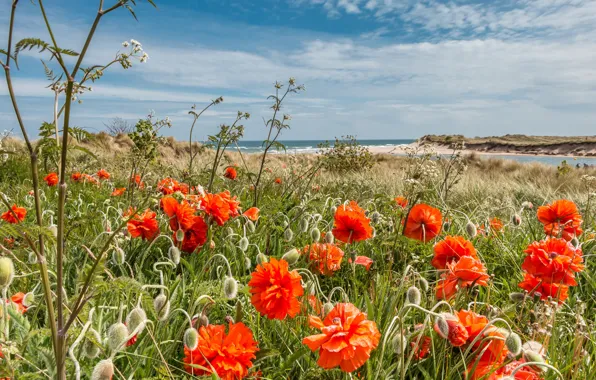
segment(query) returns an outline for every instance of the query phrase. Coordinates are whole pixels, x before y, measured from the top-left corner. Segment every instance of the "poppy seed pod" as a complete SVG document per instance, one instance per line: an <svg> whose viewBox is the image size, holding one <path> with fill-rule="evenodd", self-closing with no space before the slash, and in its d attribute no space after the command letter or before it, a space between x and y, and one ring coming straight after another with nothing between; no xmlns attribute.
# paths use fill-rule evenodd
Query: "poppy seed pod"
<svg viewBox="0 0 596 380"><path fill-rule="evenodd" d="M181 242L184 240L184 236L185 236L184 230L180 229L178 229L175 234L176 241Z"/></svg>
<svg viewBox="0 0 596 380"><path fill-rule="evenodd" d="M246 237L242 237L244 238L241 238L238 244L239 247L241 251L245 252L248 249L249 243L248 239Z"/></svg>
<svg viewBox="0 0 596 380"><path fill-rule="evenodd" d="M99 362L94 368L91 376L91 380L111 380L114 374L114 367L111 359L106 359Z"/></svg>
<svg viewBox="0 0 596 380"><path fill-rule="evenodd" d="M521 216L517 213L513 215L511 221L514 226L520 226L522 222Z"/></svg>
<svg viewBox="0 0 596 380"><path fill-rule="evenodd" d="M245 224L245 225L250 233L254 233L255 231L255 226L253 222L249 220L247 220Z"/></svg>
<svg viewBox="0 0 596 380"><path fill-rule="evenodd" d="M409 304L420 305L421 299L421 295L420 291L417 287L413 286L412 286L407 290L406 297L407 301Z"/></svg>
<svg viewBox="0 0 596 380"><path fill-rule="evenodd" d="M521 352L522 348L522 342L520 337L518 334L511 332L507 337L505 341L506 346L510 353L516 356Z"/></svg>
<svg viewBox="0 0 596 380"><path fill-rule="evenodd" d="M319 229L315 227L310 231L311 240L312 238L313 242L319 242L321 235L321 233Z"/></svg>
<svg viewBox="0 0 596 380"><path fill-rule="evenodd" d="M334 242L334 236L332 232L331 231L327 231L325 235L325 241L329 244L333 244Z"/></svg>
<svg viewBox="0 0 596 380"><path fill-rule="evenodd" d="M465 227L466 233L472 238L476 237L477 233L477 228L469 219Z"/></svg>
<svg viewBox="0 0 596 380"><path fill-rule="evenodd" d="M112 260L115 264L119 266L123 265L126 261L126 256L124 250L119 247L114 247L113 251L112 252Z"/></svg>
<svg viewBox="0 0 596 380"><path fill-rule="evenodd" d="M183 338L183 342L186 347L190 350L192 351L196 349L198 345L199 337L198 331L194 328L193 327L189 327L185 332Z"/></svg>
<svg viewBox="0 0 596 380"><path fill-rule="evenodd" d="M28 308L34 305L35 301L35 296L33 292L29 292L24 295L22 303L23 305L24 306Z"/></svg>
<svg viewBox="0 0 596 380"><path fill-rule="evenodd" d="M83 354L88 358L92 359L98 356L100 352L100 348L98 345L101 341L101 337L99 333L94 329L90 329L88 334L92 335L93 339L94 340L86 339L85 340L82 347Z"/></svg>
<svg viewBox="0 0 596 380"><path fill-rule="evenodd" d="M333 310L334 306L331 302L328 302L323 305L323 314L326 315Z"/></svg>
<svg viewBox="0 0 596 380"><path fill-rule="evenodd" d="M108 347L112 350L120 349L125 342L129 334L129 331L127 326L120 322L111 325L108 331Z"/></svg>
<svg viewBox="0 0 596 380"><path fill-rule="evenodd" d="M436 316L434 328L435 326L435 331L437 331L442 338L447 339L449 335L449 326L444 316L443 317L442 315L437 317Z"/></svg>
<svg viewBox="0 0 596 380"><path fill-rule="evenodd" d="M288 242L292 240L294 235L293 231L291 229L287 228L284 232L284 240Z"/></svg>
<svg viewBox="0 0 596 380"><path fill-rule="evenodd" d="M145 311L141 307L136 307L126 316L126 324L132 333L140 327L140 328L137 332L139 335L143 330L147 319Z"/></svg>
<svg viewBox="0 0 596 380"><path fill-rule="evenodd" d="M300 257L300 254L297 249L293 248L285 253L282 257L282 261L283 260L287 261L290 265L292 265L298 261Z"/></svg>
<svg viewBox="0 0 596 380"><path fill-rule="evenodd" d="M15 270L13 262L11 258L7 257L0 257L0 288L5 288L9 286L12 282L14 278L14 274Z"/></svg>
<svg viewBox="0 0 596 380"><path fill-rule="evenodd" d="M233 277L229 276L225 277L223 286L224 294L225 295L227 299L235 299L237 295L238 290L238 286L236 281Z"/></svg>
<svg viewBox="0 0 596 380"><path fill-rule="evenodd" d="M180 263L180 259L181 255L180 251L176 246L172 245L169 249L168 252L168 256L171 261L176 265L177 265Z"/></svg>
<svg viewBox="0 0 596 380"><path fill-rule="evenodd" d="M156 297L155 298L153 302L154 308L159 321L163 321L168 318L170 309L170 303L165 294L161 293Z"/></svg>
<svg viewBox="0 0 596 380"><path fill-rule="evenodd" d="M260 253L256 256L256 260L257 264L261 265L268 262L268 258L265 254L261 253Z"/></svg>
<svg viewBox="0 0 596 380"><path fill-rule="evenodd" d="M397 355L401 355L404 351L407 345L407 341L406 337L402 334L398 332L394 337L393 340L393 345L394 351Z"/></svg>

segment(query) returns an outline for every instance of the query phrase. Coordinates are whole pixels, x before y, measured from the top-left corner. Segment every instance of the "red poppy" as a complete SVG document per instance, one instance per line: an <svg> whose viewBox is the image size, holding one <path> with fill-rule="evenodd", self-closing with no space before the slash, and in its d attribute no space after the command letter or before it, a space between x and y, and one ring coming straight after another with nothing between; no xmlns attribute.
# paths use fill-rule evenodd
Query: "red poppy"
<svg viewBox="0 0 596 380"><path fill-rule="evenodd" d="M282 320L288 315L293 318L300 312L301 302L297 299L304 293L301 283L301 277L296 270L288 271L289 264L283 259L279 260L271 257L270 261L258 265L255 271L251 274L251 279L248 284L251 295L251 302L255 307L258 312L270 319L277 319Z"/></svg>
<svg viewBox="0 0 596 380"><path fill-rule="evenodd" d="M106 180L110 178L110 174L104 169L100 169L96 174L99 179L101 179Z"/></svg>
<svg viewBox="0 0 596 380"><path fill-rule="evenodd" d="M312 294L308 296L308 302L310 306L315 313L316 314L320 315L322 312L322 305L321 301L314 295Z"/></svg>
<svg viewBox="0 0 596 380"><path fill-rule="evenodd" d="M581 235L583 231L581 230L582 218L574 202L565 199L561 199L545 206L539 207L537 213L538 220L544 225L544 230L545 234L553 236L560 236L569 241L574 237Z"/></svg>
<svg viewBox="0 0 596 380"><path fill-rule="evenodd" d="M201 216L193 216L193 222L189 229L184 231L184 239L181 247L182 251L189 253L193 253L199 247L204 245L207 241L207 237L208 227L204 220ZM175 231L173 239L177 242L176 237Z"/></svg>
<svg viewBox="0 0 596 380"><path fill-rule="evenodd" d="M183 194L188 194L189 190L188 185L183 183L180 183L174 179L167 177L158 182L157 187L158 191L165 195L169 195L179 191Z"/></svg>
<svg viewBox="0 0 596 380"><path fill-rule="evenodd" d="M526 366L519 369L513 376L513 380L540 380L544 378L534 370L532 366ZM514 370L519 366L525 363L525 359L519 359L511 362L499 369L496 373L499 377L497 378L503 378L507 376L512 376Z"/></svg>
<svg viewBox="0 0 596 380"><path fill-rule="evenodd" d="M407 237L424 242L431 240L439 234L442 226L442 217L441 212L437 209L425 204L416 204L409 212L403 234Z"/></svg>
<svg viewBox="0 0 596 380"><path fill-rule="evenodd" d="M27 307L23 305L23 301L26 293L20 292L17 293L11 296L10 301L11 302L15 305L17 312L24 314L28 309ZM7 299L7 303L9 302Z"/></svg>
<svg viewBox="0 0 596 380"><path fill-rule="evenodd" d="M314 244L304 247L303 252L308 255L312 270L317 273L323 274L329 276L333 275L333 273L341 268L341 264L344 254L344 252L334 244L330 244L314 243Z"/></svg>
<svg viewBox="0 0 596 380"><path fill-rule="evenodd" d="M0 217L2 219L11 224L17 224L25 219L27 212L26 208L20 207L19 207L15 204L14 203L10 210L3 213Z"/></svg>
<svg viewBox="0 0 596 380"><path fill-rule="evenodd" d="M349 244L355 241L361 241L366 240L372 237L372 229L369 218L367 218L363 209L359 207L355 201L350 201L348 205L340 205L337 209L334 216L334 227L332 231L333 235L339 240Z"/></svg>
<svg viewBox="0 0 596 380"><path fill-rule="evenodd" d="M122 196L126 190L126 188L115 188L111 194L111 196Z"/></svg>
<svg viewBox="0 0 596 380"><path fill-rule="evenodd" d="M233 167L228 167L225 169L224 176L224 177L229 179L231 180L235 180L237 177L237 172L235 168Z"/></svg>
<svg viewBox="0 0 596 380"><path fill-rule="evenodd" d="M190 229L194 222L194 214L196 210L187 202L183 201L180 203L174 198L170 196L166 196L161 199L160 204L161 208L169 218L169 223L171 230L175 232L180 229L185 230Z"/></svg>
<svg viewBox="0 0 596 380"><path fill-rule="evenodd" d="M417 335L412 338L410 345L411 349L413 352L413 359L420 360L426 358L430 352L431 345L432 341L430 337L426 335L422 336ZM423 324L419 324L415 326L415 330L423 330Z"/></svg>
<svg viewBox="0 0 596 380"><path fill-rule="evenodd" d="M276 177L274 181L275 183L276 184L282 184L282 179L278 177L277 178Z"/></svg>
<svg viewBox="0 0 596 380"><path fill-rule="evenodd" d="M465 327L468 333L468 341L470 342L474 341L487 325L489 321L485 316L476 313L472 311L461 309L457 315L460 321ZM479 350L482 354L481 360L489 362L501 362L504 360L506 353L503 340L499 339L493 339L485 340L478 338L473 347L475 349L482 345L483 349ZM483 336L491 336L504 338L500 332L496 329L490 327L484 331Z"/></svg>
<svg viewBox="0 0 596 380"><path fill-rule="evenodd" d="M260 210L256 207L251 207L242 214L243 215L247 217L249 219L253 221L257 221L259 217L259 214Z"/></svg>
<svg viewBox="0 0 596 380"><path fill-rule="evenodd" d="M52 187L57 185L59 180L57 173L53 172L51 173L49 173L45 178L44 176L44 180L48 186Z"/></svg>
<svg viewBox="0 0 596 380"><path fill-rule="evenodd" d="M185 364L185 370L190 374L199 376L208 375L214 370L218 377L224 380L238 380L248 376L248 369L252 367L252 360L256 358L255 353L259 350L251 330L241 322L236 323L230 323L227 335L225 325L215 325L201 326L198 331L199 335L198 346L193 351L184 346L185 356L183 360Z"/></svg>
<svg viewBox="0 0 596 380"><path fill-rule="evenodd" d="M88 174L82 174L83 180L83 182L88 182L92 184L99 185L99 181L97 179L92 176Z"/></svg>
<svg viewBox="0 0 596 380"><path fill-rule="evenodd" d="M228 204L230 212L230 217L235 217L239 215L240 214L240 210L239 206L241 201L237 201L237 197L236 196L232 197L230 193L227 189L226 191L219 193L219 194Z"/></svg>
<svg viewBox="0 0 596 380"><path fill-rule="evenodd" d="M145 186L144 182L141 180L141 176L139 174L135 174L130 180L130 183L132 183L136 184L139 189L143 189Z"/></svg>
<svg viewBox="0 0 596 380"><path fill-rule="evenodd" d="M348 303L339 303L328 313L324 320L314 316L309 316L309 325L322 331L321 333L304 338L303 343L313 352L319 350L319 358L317 363L321 368L330 369L339 366L343 372L352 372L361 367L368 359L372 350L377 347L381 336L374 321L366 320L367 316L352 304Z"/></svg>
<svg viewBox="0 0 596 380"><path fill-rule="evenodd" d="M446 269L448 263L459 260L461 257L468 256L476 258L477 256L476 251L472 243L461 236L446 236L445 239L437 243L434 247L434 256L431 263L436 269Z"/></svg>
<svg viewBox="0 0 596 380"><path fill-rule="evenodd" d="M569 286L562 284L545 282L545 281L528 273L525 273L523 281L518 284L519 287L527 291L532 295L540 295L542 300L546 300L550 297L559 301L560 302L564 302L568 297L568 292Z"/></svg>
<svg viewBox="0 0 596 380"><path fill-rule="evenodd" d="M580 248L576 248L570 243L563 239L552 238L548 238L538 242L534 242L524 251L527 255L521 267L524 270L535 277L541 278L544 281L550 283L561 283L565 285L577 285L575 278L575 272L580 272L584 269L582 252Z"/></svg>
<svg viewBox="0 0 596 380"><path fill-rule="evenodd" d="M355 265L359 265L364 266L367 271L371 269L370 268L372 265L374 261L370 258L366 256L356 256L354 263Z"/></svg>
<svg viewBox="0 0 596 380"><path fill-rule="evenodd" d="M486 273L486 269L480 261L470 256L464 256L456 262L448 263L447 266L447 272L441 275L441 279L437 285L436 290L436 299L450 299L454 297L460 287L461 288L470 287L474 285L484 286L488 285L487 280L491 277Z"/></svg>
<svg viewBox="0 0 596 380"><path fill-rule="evenodd" d="M438 323L435 323L434 330L443 338L449 340L452 346L457 347L461 346L467 342L469 336L465 326L461 322L458 317L452 314L446 313L442 313L440 318L446 321L448 329L446 336L444 330L443 332Z"/></svg>
<svg viewBox="0 0 596 380"><path fill-rule="evenodd" d="M153 240L159 233L159 227L158 222L156 219L156 213L151 211L150 209L146 209L143 214L139 214L135 215L132 219L127 222L127 227L128 231L133 238L140 237L145 240Z"/></svg>
<svg viewBox="0 0 596 380"><path fill-rule="evenodd" d="M403 196L399 196L395 198L394 199L394 200L398 206L404 209L406 208L408 204L408 200L404 197Z"/></svg>
<svg viewBox="0 0 596 380"><path fill-rule="evenodd" d="M71 178L72 181L76 182L80 182L82 179L82 174L79 172L74 172L76 173L72 173Z"/></svg>

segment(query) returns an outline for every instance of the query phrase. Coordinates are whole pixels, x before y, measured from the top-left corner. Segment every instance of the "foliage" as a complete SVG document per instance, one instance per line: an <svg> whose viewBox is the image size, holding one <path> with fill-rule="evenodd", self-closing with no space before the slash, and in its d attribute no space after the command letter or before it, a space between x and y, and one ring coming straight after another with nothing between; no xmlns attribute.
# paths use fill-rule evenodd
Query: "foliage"
<svg viewBox="0 0 596 380"><path fill-rule="evenodd" d="M367 147L360 145L355 136L347 135L349 136L342 136L341 139L336 138L332 147L328 141L319 145L321 156L322 166L327 170L336 172L365 171L370 169L374 166L375 162L371 153Z"/></svg>

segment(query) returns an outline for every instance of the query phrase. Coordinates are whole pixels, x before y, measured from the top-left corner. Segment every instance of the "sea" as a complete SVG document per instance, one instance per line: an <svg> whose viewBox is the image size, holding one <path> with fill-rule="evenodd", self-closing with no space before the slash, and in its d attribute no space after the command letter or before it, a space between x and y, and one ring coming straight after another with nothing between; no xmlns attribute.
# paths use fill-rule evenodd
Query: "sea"
<svg viewBox="0 0 596 380"><path fill-rule="evenodd" d="M514 155L502 154L492 154L488 155L479 153L479 156L486 158L497 158L517 161L526 163L533 162L539 162L545 164L557 166L565 161L572 166L581 165L579 166L587 165L596 166L596 157L578 157L570 156L566 157L556 156ZM324 140L280 140L281 143L285 145L286 150L276 151L272 150L271 153L280 154L292 154L315 153L320 152L319 144L327 142ZM407 145L417 141L413 139L394 139L372 140L362 140L358 139L358 144L369 147L380 147L378 146L389 147ZM264 151L262 141L241 140L238 144L241 151L247 153L258 153ZM334 140L329 140L329 144L333 146Z"/></svg>

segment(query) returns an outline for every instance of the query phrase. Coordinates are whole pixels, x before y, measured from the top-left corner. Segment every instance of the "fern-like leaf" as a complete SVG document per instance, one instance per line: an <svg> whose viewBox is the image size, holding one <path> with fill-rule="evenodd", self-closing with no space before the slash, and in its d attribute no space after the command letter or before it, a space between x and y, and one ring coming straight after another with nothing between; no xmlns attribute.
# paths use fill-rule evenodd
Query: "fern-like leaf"
<svg viewBox="0 0 596 380"><path fill-rule="evenodd" d="M38 38L25 38L18 42L15 46L15 51L14 58L16 63L17 61L19 53L24 50L28 50L37 49L42 52L50 48L50 45L46 42Z"/></svg>

